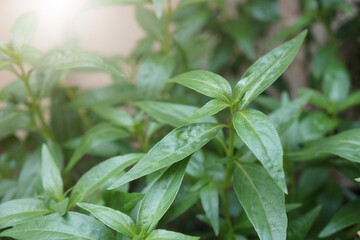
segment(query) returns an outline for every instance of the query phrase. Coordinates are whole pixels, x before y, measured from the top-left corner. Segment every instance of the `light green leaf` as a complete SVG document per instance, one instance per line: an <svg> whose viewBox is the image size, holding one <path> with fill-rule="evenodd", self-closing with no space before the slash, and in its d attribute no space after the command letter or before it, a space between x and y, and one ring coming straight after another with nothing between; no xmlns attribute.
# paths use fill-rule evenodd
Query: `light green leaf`
<svg viewBox="0 0 360 240"><path fill-rule="evenodd" d="M37 218L19 225L13 228L3 231L0 235L10 237L17 239L30 240L62 240L66 239L87 240L115 240L114 235L104 225L93 218L85 215L73 212L68 212L63 218L57 213Z"/></svg>
<svg viewBox="0 0 360 240"><path fill-rule="evenodd" d="M144 239L147 240L196 240L201 239L198 237L194 237L190 236L175 232L159 229L158 229L150 232L150 234Z"/></svg>
<svg viewBox="0 0 360 240"><path fill-rule="evenodd" d="M132 116L128 113L119 109L114 108L106 105L101 105L103 106L96 106L91 108L94 112L102 118L117 126L122 127L131 128L134 126L134 122Z"/></svg>
<svg viewBox="0 0 360 240"><path fill-rule="evenodd" d="M58 201L62 200L63 196L63 184L61 174L58 167L55 162L53 155L50 152L47 146L44 144L42 147L42 162L41 175L42 183L45 193L51 197Z"/></svg>
<svg viewBox="0 0 360 240"><path fill-rule="evenodd" d="M172 131L153 147L139 162L122 177L119 180L109 187L109 189L113 189L126 183L166 167L183 159L198 150L215 137L223 125L212 123L195 123L189 125L177 128Z"/></svg>
<svg viewBox="0 0 360 240"><path fill-rule="evenodd" d="M203 208L206 215L209 220L212 227L214 231L216 236L218 236L219 232L219 193L217 188L215 184L211 183L201 189L200 193L200 197Z"/></svg>
<svg viewBox="0 0 360 240"><path fill-rule="evenodd" d="M327 98L320 92L316 90L312 89L308 89L304 88L306 89L302 89L298 92L300 92L301 96L307 96L311 99L309 101L314 105L321 108L326 109L328 112L330 109L330 105Z"/></svg>
<svg viewBox="0 0 360 240"><path fill-rule="evenodd" d="M127 215L119 211L114 210L114 209L98 205L91 204L85 203L77 203L78 206L84 209L89 212L107 226L122 234L123 234L131 238L136 235L135 230L136 232L134 221Z"/></svg>
<svg viewBox="0 0 360 240"><path fill-rule="evenodd" d="M282 191L287 192L284 170L283 169L283 152L279 136L272 122L265 114L253 109L248 109L240 112L236 112L233 119L234 126L237 133L242 140L262 164L270 175L275 181Z"/></svg>
<svg viewBox="0 0 360 240"><path fill-rule="evenodd" d="M38 217L52 212L48 207L42 200L38 199L16 199L0 204L0 229L12 226L17 225L30 219Z"/></svg>
<svg viewBox="0 0 360 240"><path fill-rule="evenodd" d="M69 198L66 198L61 201L62 202L57 202L50 205L49 207L60 215L62 216L66 214L69 201Z"/></svg>
<svg viewBox="0 0 360 240"><path fill-rule="evenodd" d="M298 152L290 153L286 154L288 158L295 161L307 161L321 158L326 156L330 154L336 155L345 159L356 162L360 162L360 153L359 149L360 143L360 128L345 131L333 136L326 138L321 139L313 142L307 147Z"/></svg>
<svg viewBox="0 0 360 240"><path fill-rule="evenodd" d="M360 182L360 178L356 178L355 181Z"/></svg>
<svg viewBox="0 0 360 240"><path fill-rule="evenodd" d="M320 238L324 238L329 236L352 225L360 222L360 208L359 210L360 199L356 199L356 200L346 204L339 209L332 218L331 220L320 233L319 236Z"/></svg>
<svg viewBox="0 0 360 240"><path fill-rule="evenodd" d="M1 110L0 111L0 139L2 139L10 135L16 131L22 129L27 129L29 126L30 122L30 118L28 113L24 111L18 111L15 107L11 106L8 106Z"/></svg>
<svg viewBox="0 0 360 240"><path fill-rule="evenodd" d="M341 103L338 109L341 111L346 109L360 104L360 90L357 91L353 93L346 99Z"/></svg>
<svg viewBox="0 0 360 240"><path fill-rule="evenodd" d="M321 206L317 206L310 211L304 215L296 218L294 221L290 221L288 229L288 234L287 239L290 240L302 240L306 239L306 236L314 222L319 213L321 209Z"/></svg>
<svg viewBox="0 0 360 240"><path fill-rule="evenodd" d="M152 2L149 0L91 0L87 2L86 2L84 6L84 9L88 9L105 6L109 6L134 5L141 5L146 4Z"/></svg>
<svg viewBox="0 0 360 240"><path fill-rule="evenodd" d="M69 50L59 50L51 52L43 57L39 63L37 64L36 68L40 69L63 70L80 69L87 70L91 69L92 70L100 70L108 72L122 78L124 77L120 70L113 65L107 63L100 58L93 54L85 52L78 50L73 50L67 49Z"/></svg>
<svg viewBox="0 0 360 240"><path fill-rule="evenodd" d="M185 121L190 122L206 117L211 116L228 107L230 107L231 106L227 103L217 99L213 99L207 103L193 114L190 118L185 119Z"/></svg>
<svg viewBox="0 0 360 240"><path fill-rule="evenodd" d="M11 60L5 59L2 58L0 54L0 71L4 69L7 69L12 66L13 62Z"/></svg>
<svg viewBox="0 0 360 240"><path fill-rule="evenodd" d="M83 136L79 147L75 151L70 160L64 172L69 172L72 168L81 158L85 154L92 148L102 143L107 142L113 141L119 139L124 138L129 136L129 133L121 129L117 128L105 123L101 123L93 127Z"/></svg>
<svg viewBox="0 0 360 240"><path fill-rule="evenodd" d="M211 72L200 70L192 70L194 71L187 72L179 75L167 80L169 82L175 82L184 86L192 89L204 95L221 100L230 104L232 100L232 90L230 85L226 79L217 74Z"/></svg>
<svg viewBox="0 0 360 240"><path fill-rule="evenodd" d="M92 168L81 177L74 186L70 196L70 200L69 207L75 206L75 203L81 201L87 197L92 193L99 187L108 180L121 172L126 168L138 161L144 154L129 154L127 155L114 157L100 163Z"/></svg>
<svg viewBox="0 0 360 240"><path fill-rule="evenodd" d="M178 104L168 103L164 102L146 101L141 102L136 102L135 104L147 113L158 121L176 127L182 126L188 124L185 120L194 114L199 108L193 106ZM216 122L215 118L209 117L205 117L207 118L200 119L194 122Z"/></svg>
<svg viewBox="0 0 360 240"><path fill-rule="evenodd" d="M38 25L38 17L36 13L34 12L28 12L17 18L17 19L11 30L10 35L10 41L14 49L19 50L23 45L30 44L34 37L35 36Z"/></svg>
<svg viewBox="0 0 360 240"><path fill-rule="evenodd" d="M236 84L234 92L234 100L239 103L240 109L243 109L253 100L273 83L277 79L283 74L295 57L308 31L304 31L296 37L289 41L281 45L270 52L256 61L245 73L239 82Z"/></svg>
<svg viewBox="0 0 360 240"><path fill-rule="evenodd" d="M159 19L155 16L154 12L148 9L141 7L136 7L136 13L135 11L136 18L138 23L141 27L144 30L151 36L162 42L164 38L164 34L165 24L164 18Z"/></svg>
<svg viewBox="0 0 360 240"><path fill-rule="evenodd" d="M308 115L304 118L302 120L299 127L301 136L298 137L300 137L302 141L307 141L316 140L324 136L328 133L335 129L338 126L339 122L338 120L327 116L325 113L321 112L315 112Z"/></svg>
<svg viewBox="0 0 360 240"><path fill-rule="evenodd" d="M170 206L173 202L179 190L182 180L184 176L188 160L184 160L173 165L163 173L161 177L155 182L147 192L140 206L137 219L137 226L138 232L141 236L145 236L151 232L156 226L158 222L166 212Z"/></svg>
<svg viewBox="0 0 360 240"><path fill-rule="evenodd" d="M236 194L249 219L253 225L261 240L286 240L287 217L285 211L285 201L283 192L278 187L272 179L262 167L256 164L244 163L241 164L237 162L234 172L234 177L233 182Z"/></svg>
<svg viewBox="0 0 360 240"><path fill-rule="evenodd" d="M163 9L165 0L152 0L153 5L154 5L156 16L157 18L161 18L162 16Z"/></svg>

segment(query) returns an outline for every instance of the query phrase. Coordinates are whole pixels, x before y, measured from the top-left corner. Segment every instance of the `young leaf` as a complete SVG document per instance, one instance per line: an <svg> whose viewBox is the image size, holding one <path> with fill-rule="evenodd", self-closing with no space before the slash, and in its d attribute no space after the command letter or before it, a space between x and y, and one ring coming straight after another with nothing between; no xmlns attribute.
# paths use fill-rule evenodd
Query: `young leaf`
<svg viewBox="0 0 360 240"><path fill-rule="evenodd" d="M16 21L11 30L10 35L10 41L14 49L18 50L19 49L24 45L30 44L34 37L38 26L38 17L36 13L34 12L29 12L20 16Z"/></svg>
<svg viewBox="0 0 360 240"><path fill-rule="evenodd" d="M360 208L359 210L360 199L358 199L349 203L348 203L340 208L335 214L331 220L320 233L319 236L320 238L324 238L329 236L339 231L352 225L360 222Z"/></svg>
<svg viewBox="0 0 360 240"><path fill-rule="evenodd" d="M283 74L295 57L308 31L304 31L298 35L298 36L276 48L267 54L256 61L245 73L239 82L236 84L234 92L235 100L237 103L239 100L239 105L240 109L244 109L248 104L266 89L279 77Z"/></svg>
<svg viewBox="0 0 360 240"><path fill-rule="evenodd" d="M199 70L195 70L188 72L184 73L167 80L169 82L175 82L184 86L192 89L204 95L221 100L227 103L231 103L232 99L232 90L230 85L226 79L217 74L211 72Z"/></svg>
<svg viewBox="0 0 360 240"><path fill-rule="evenodd" d="M156 16L157 18L161 18L162 17L162 13L165 0L152 0L153 5L154 5Z"/></svg>
<svg viewBox="0 0 360 240"><path fill-rule="evenodd" d="M66 239L97 240L99 239L104 240L115 240L114 235L104 225L93 218L85 215L73 212L69 212L63 217L56 213L34 219L21 224L13 228L4 231L0 233L0 237L11 237L16 239L37 240L62 240Z"/></svg>
<svg viewBox="0 0 360 240"><path fill-rule="evenodd" d="M109 179L118 174L126 168L138 161L144 154L129 154L122 156L114 157L105 161L104 161L97 165L92 168L81 177L74 186L70 196L69 208L74 206L76 202L80 202L92 193L99 187Z"/></svg>
<svg viewBox="0 0 360 240"><path fill-rule="evenodd" d="M62 216L66 214L68 206L69 200L69 198L66 198L62 200L62 201L51 204L49 207L60 215Z"/></svg>
<svg viewBox="0 0 360 240"><path fill-rule="evenodd" d="M230 106L228 103L221 101L223 100L213 99L207 103L193 114L190 118L185 119L185 121L190 122L206 117L211 116L226 108Z"/></svg>
<svg viewBox="0 0 360 240"><path fill-rule="evenodd" d="M183 159L198 150L215 137L223 125L212 123L196 123L177 128L172 131L153 147L137 164L122 177L112 185L108 189L113 189L126 183L144 176L177 162Z"/></svg>
<svg viewBox="0 0 360 240"><path fill-rule="evenodd" d="M318 206L313 209L304 215L300 217L297 217L294 221L290 221L288 229L288 234L287 239L290 240L304 240L311 227L319 213L321 209L321 206Z"/></svg>
<svg viewBox="0 0 360 240"><path fill-rule="evenodd" d="M72 168L81 158L85 154L92 148L102 143L116 140L130 136L129 133L121 129L117 128L105 123L101 123L93 127L83 136L79 147L75 151L70 160L64 172L69 172Z"/></svg>
<svg viewBox="0 0 360 240"><path fill-rule="evenodd" d="M236 194L249 219L253 225L261 240L286 240L287 217L285 211L285 201L283 192L278 187L273 180L268 174L263 167L256 164L244 163L241 164L237 162L234 172L234 178L233 182Z"/></svg>
<svg viewBox="0 0 360 240"><path fill-rule="evenodd" d="M214 231L216 236L218 236L219 232L219 193L217 187L212 183L208 184L208 185L201 189L200 194L200 199L206 215L209 220Z"/></svg>
<svg viewBox="0 0 360 240"><path fill-rule="evenodd" d="M340 110L344 110L346 109L360 104L360 90L358 90L350 95L345 101L340 104L339 109Z"/></svg>
<svg viewBox="0 0 360 240"><path fill-rule="evenodd" d="M96 106L91 108L94 112L102 118L117 126L122 127L128 128L132 128L134 124L132 116L126 112L123 111L119 109L116 109L112 107L105 105L101 105L103 106Z"/></svg>
<svg viewBox="0 0 360 240"><path fill-rule="evenodd" d="M150 234L144 239L147 240L196 240L201 239L198 237L194 237L190 236L175 232L159 229L158 229L150 232Z"/></svg>
<svg viewBox="0 0 360 240"><path fill-rule="evenodd" d="M50 152L47 146L44 144L42 147L42 162L41 175L42 183L45 193L51 197L58 201L62 200L63 196L63 184L61 174L57 165L56 164L52 154Z"/></svg>
<svg viewBox="0 0 360 240"><path fill-rule="evenodd" d="M284 170L283 169L283 152L279 136L270 119L262 113L253 109L249 109L238 112L236 112L233 119L233 124L237 133L242 140L263 165L270 175L275 181L282 191L287 192Z"/></svg>
<svg viewBox="0 0 360 240"><path fill-rule="evenodd" d="M17 225L30 219L38 217L52 212L48 207L42 200L38 199L16 199L14 200L8 201L4 203L0 204L0 229L12 226Z"/></svg>
<svg viewBox="0 0 360 240"><path fill-rule="evenodd" d="M184 176L188 160L184 160L173 165L163 173L163 174L151 187L146 194L140 206L139 213L138 211L137 226L138 232L141 236L145 236L151 232L156 226L158 222L167 211L174 200L179 190L182 180Z"/></svg>
<svg viewBox="0 0 360 240"><path fill-rule="evenodd" d="M127 215L119 211L114 210L114 209L98 205L91 204L85 203L77 203L78 206L84 209L89 212L107 226L122 234L123 234L131 238L136 235L135 230L135 224L133 220Z"/></svg>

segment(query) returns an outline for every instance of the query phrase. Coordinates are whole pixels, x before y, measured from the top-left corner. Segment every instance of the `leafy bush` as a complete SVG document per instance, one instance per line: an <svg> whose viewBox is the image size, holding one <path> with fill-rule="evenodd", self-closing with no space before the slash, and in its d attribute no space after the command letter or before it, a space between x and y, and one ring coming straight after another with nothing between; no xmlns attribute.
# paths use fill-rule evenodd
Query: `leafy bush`
<svg viewBox="0 0 360 240"><path fill-rule="evenodd" d="M9 43L0 42L0 69L12 72L17 79L0 91L0 98L5 107L0 111L1 166L0 173L0 239L132 239L137 240L184 239L318 239L355 239L360 223L358 188L360 179L360 126L358 116L352 111L360 102L360 91L350 92L357 76L338 53L342 43L352 42L355 37L346 30L359 24L359 17L352 12L357 8L341 1L304 1L303 13L295 24L283 30L270 40L270 44L291 38L255 61L258 51L255 42L265 38L269 27L281 20L276 1L258 1L237 3L231 6L220 0L211 1L183 0L175 6L163 0L153 0L154 11L144 7L149 1L107 1L91 0L83 10L110 4L135 4L138 23L147 34L129 56L100 57L68 45L44 53L29 45L36 31L37 18L35 13L27 13L18 18L12 29ZM309 82L310 88L301 89L299 98L291 100L281 76L293 61L302 44L313 67ZM67 85L65 79L73 71L103 71L111 74L113 82L108 86L87 90ZM310 51L310 46L317 43L313 33L303 29L321 23L328 31L328 42ZM331 26L340 10L353 14L335 32ZM282 92L281 99L263 93L279 78L276 90Z"/></svg>

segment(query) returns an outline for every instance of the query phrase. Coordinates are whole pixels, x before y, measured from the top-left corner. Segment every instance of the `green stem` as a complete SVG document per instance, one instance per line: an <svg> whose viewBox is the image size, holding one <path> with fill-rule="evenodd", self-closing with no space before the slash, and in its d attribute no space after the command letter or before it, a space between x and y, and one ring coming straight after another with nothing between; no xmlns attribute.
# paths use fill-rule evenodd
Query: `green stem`
<svg viewBox="0 0 360 240"><path fill-rule="evenodd" d="M168 11L167 9L166 17L165 28L165 32L163 44L163 48L162 49L164 54L167 54L169 50L170 40L170 27L171 19L173 12L171 6L171 1L169 0L167 2Z"/></svg>

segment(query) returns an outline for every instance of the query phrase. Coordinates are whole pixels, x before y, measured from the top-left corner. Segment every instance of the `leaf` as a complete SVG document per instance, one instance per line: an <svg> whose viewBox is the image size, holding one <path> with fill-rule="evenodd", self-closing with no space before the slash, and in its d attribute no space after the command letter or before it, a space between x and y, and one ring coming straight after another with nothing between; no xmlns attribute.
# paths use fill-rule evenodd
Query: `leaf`
<svg viewBox="0 0 360 240"><path fill-rule="evenodd" d="M281 190L287 193L287 189L283 167L283 152L279 136L270 119L262 113L253 109L248 109L240 112L236 112L233 119L233 124L238 135L246 145L263 165L267 171L274 180Z"/></svg>
<svg viewBox="0 0 360 240"><path fill-rule="evenodd" d="M9 69L9 67L11 67L13 63L11 60L5 59L2 58L0 54L0 71L5 69Z"/></svg>
<svg viewBox="0 0 360 240"><path fill-rule="evenodd" d="M137 192L131 193L119 191L103 191L102 193L102 197L105 203L105 206L112 207L110 208L116 209L128 215L132 214L131 213L131 212L138 203L143 198L145 194L141 193L135 193Z"/></svg>
<svg viewBox="0 0 360 240"><path fill-rule="evenodd" d="M91 204L85 203L77 203L78 206L84 209L89 212L107 226L122 234L123 234L131 238L136 235L135 230L135 224L133 220L127 215L119 211L114 210L114 209L98 205Z"/></svg>
<svg viewBox="0 0 360 240"><path fill-rule="evenodd" d="M212 227L214 231L216 236L218 236L219 232L219 193L217 188L215 184L211 183L201 189L200 194L200 199L206 215L209 220Z"/></svg>
<svg viewBox="0 0 360 240"><path fill-rule="evenodd" d="M101 123L91 128L82 138L80 145L75 151L72 156L64 172L69 172L73 167L81 158L85 154L92 148L102 143L116 140L130 136L129 133L121 129L117 128L105 123Z"/></svg>
<svg viewBox="0 0 360 240"><path fill-rule="evenodd" d="M50 205L50 208L56 212L60 215L62 216L66 214L69 201L69 198L66 198L61 201L62 202L57 202Z"/></svg>
<svg viewBox="0 0 360 240"><path fill-rule="evenodd" d="M299 127L300 129L301 136L302 141L307 141L316 140L320 138L325 136L325 135L333 130L338 126L339 122L337 119L332 118L328 117L325 113L321 112L315 112L308 115L304 118L302 120Z"/></svg>
<svg viewBox="0 0 360 240"><path fill-rule="evenodd" d="M173 82L177 83L194 90L204 95L221 100L227 103L231 103L232 99L232 90L230 85L226 79L217 74L211 72L200 70L194 70L179 75L167 80L169 82Z"/></svg>
<svg viewBox="0 0 360 240"><path fill-rule="evenodd" d="M109 189L113 189L126 183L134 180L171 165L183 159L198 150L215 137L223 125L212 123L195 123L189 125L177 128L172 131L153 147L140 161L121 178L109 187Z"/></svg>
<svg viewBox="0 0 360 240"><path fill-rule="evenodd" d="M196 240L201 239L198 237L194 237L190 236L175 232L159 229L158 229L150 232L150 234L144 239L147 240Z"/></svg>
<svg viewBox="0 0 360 240"><path fill-rule="evenodd" d="M185 120L194 114L199 108L193 106L178 104L168 103L164 102L146 101L136 102L135 104L147 113L158 121L162 123L168 124L175 127L183 126L189 124ZM217 122L213 117L207 117L194 122Z"/></svg>
<svg viewBox="0 0 360 240"><path fill-rule="evenodd" d="M115 240L114 236L104 225L93 218L79 213L69 212L63 217L56 213L34 219L16 226L16 227L3 231L0 235L10 237L17 239L36 240L61 240L68 239L91 240Z"/></svg>
<svg viewBox="0 0 360 240"><path fill-rule="evenodd" d="M233 182L235 191L238 198L249 219L257 232L261 240L286 240L287 217L285 211L285 202L283 193L267 173L264 168L256 164L244 163L241 164L237 162L234 172L234 178Z"/></svg>
<svg viewBox="0 0 360 240"><path fill-rule="evenodd" d="M360 178L356 178L355 181L360 182Z"/></svg>
<svg viewBox="0 0 360 240"><path fill-rule="evenodd" d="M120 70L112 65L105 62L94 54L89 53L78 50L70 49L65 50L59 50L51 52L43 57L39 63L36 66L37 69L65 70L78 69L87 69L100 70L108 72L118 77L122 78L124 77Z"/></svg>
<svg viewBox="0 0 360 240"><path fill-rule="evenodd" d="M91 0L87 2L86 2L84 6L84 9L89 9L98 7L107 6L129 5L141 5L145 4L150 3L150 0Z"/></svg>
<svg viewBox="0 0 360 240"><path fill-rule="evenodd" d="M75 206L75 203L81 201L87 197L92 193L99 187L108 180L121 172L126 168L138 161L144 154L126 154L128 155L114 157L100 163L92 168L83 175L81 177L74 186L70 196L69 208Z"/></svg>
<svg viewBox="0 0 360 240"><path fill-rule="evenodd" d="M166 212L170 206L173 202L179 190L182 180L184 176L188 160L184 160L173 165L163 173L159 179L155 182L147 192L144 198L141 203L138 214L137 221L137 226L138 232L141 236L145 236L151 232L156 226L158 222Z"/></svg>
<svg viewBox="0 0 360 240"><path fill-rule="evenodd" d="M253 100L266 89L279 77L283 74L295 57L308 31L304 31L298 35L298 36L276 48L267 54L256 61L245 73L240 80L236 85L234 91L234 98L235 102L239 102L239 108L243 109Z"/></svg>
<svg viewBox="0 0 360 240"><path fill-rule="evenodd" d="M213 99L207 103L193 114L190 118L185 119L185 121L190 122L206 117L211 116L230 106L228 103L221 101L223 100Z"/></svg>
<svg viewBox="0 0 360 240"><path fill-rule="evenodd" d="M38 25L38 17L36 13L37 12L28 12L18 17L10 32L10 41L14 49L16 50L20 49L23 45L30 44L34 37L35 36Z"/></svg>
<svg viewBox="0 0 360 240"><path fill-rule="evenodd" d="M96 106L91 108L92 112L93 111L102 118L117 126L122 127L131 128L134 126L134 122L132 116L128 113L119 109L114 108L106 105L101 105L103 106Z"/></svg>
<svg viewBox="0 0 360 240"><path fill-rule="evenodd" d="M39 217L46 214L51 213L51 211L43 201L39 199L16 199L14 200L8 201L4 203L0 204L0 229L5 228L12 226L17 225L30 219Z"/></svg>
<svg viewBox="0 0 360 240"><path fill-rule="evenodd" d="M41 175L42 183L45 193L56 200L57 201L59 201L63 199L63 184L61 174L58 167L55 162L53 155L50 152L47 146L44 144L42 147L42 162Z"/></svg>
<svg viewBox="0 0 360 240"><path fill-rule="evenodd" d="M140 98L149 99L153 99L157 98L165 86L166 84L163 80L169 78L172 74L175 68L176 64L173 58L167 56L157 55L153 54L146 57L142 62L139 70L138 77L136 84L138 92Z"/></svg>
<svg viewBox="0 0 360 240"><path fill-rule="evenodd" d="M312 89L308 89L307 88L303 89L300 89L299 92L301 96L307 96L311 99L309 101L314 105L321 108L325 109L329 111L329 105L330 105L327 98L320 92L316 90Z"/></svg>
<svg viewBox="0 0 360 240"><path fill-rule="evenodd" d="M28 128L30 123L30 118L28 113L24 111L18 111L15 107L11 106L8 106L1 110L0 111L0 139L2 139L10 135L16 131L19 130Z"/></svg>
<svg viewBox="0 0 360 240"><path fill-rule="evenodd" d="M336 57L338 50L336 46L334 45L327 45L327 46L320 48L314 55L312 63L313 67L313 74L316 80L320 79L323 75L325 71L331 63Z"/></svg>
<svg viewBox="0 0 360 240"><path fill-rule="evenodd" d="M300 151L286 154L288 158L295 161L308 161L321 158L326 156L330 154L336 155L345 159L356 162L360 162L360 153L359 149L360 143L360 128L345 131L333 136L321 139L317 141L312 142L309 146L304 148Z"/></svg>
<svg viewBox="0 0 360 240"><path fill-rule="evenodd" d="M349 96L342 102L338 108L340 111L360 104L360 90L357 91L353 93Z"/></svg>
<svg viewBox="0 0 360 240"><path fill-rule="evenodd" d="M332 218L331 220L320 233L319 236L320 238L324 238L329 236L352 225L360 222L360 208L359 210L360 199L356 199L356 200L348 203L342 206L335 214Z"/></svg>
<svg viewBox="0 0 360 240"><path fill-rule="evenodd" d="M153 5L154 5L156 16L157 18L161 18L162 17L162 13L164 5L165 0L152 0Z"/></svg>
<svg viewBox="0 0 360 240"><path fill-rule="evenodd" d="M287 239L290 240L305 240L308 233L316 218L320 212L321 208L321 206L319 205L304 215L296 218L294 221L290 221L290 223L288 229L288 234Z"/></svg>
<svg viewBox="0 0 360 240"><path fill-rule="evenodd" d="M164 36L165 23L164 18L158 19L153 12L145 8L141 7L136 7L136 11L135 13L137 22L141 27L144 30L151 36L155 38L159 41L163 42Z"/></svg>

